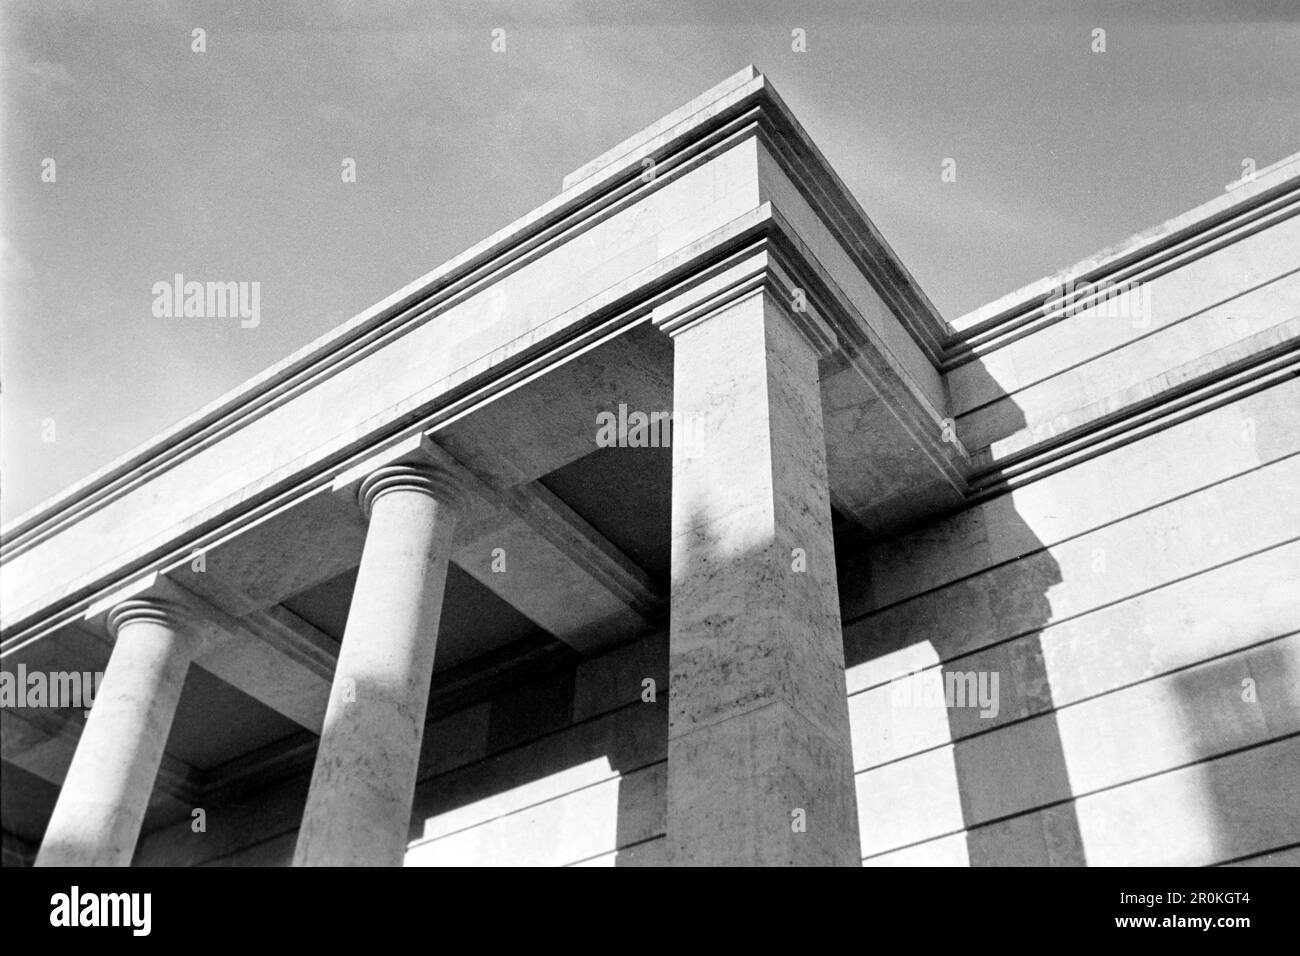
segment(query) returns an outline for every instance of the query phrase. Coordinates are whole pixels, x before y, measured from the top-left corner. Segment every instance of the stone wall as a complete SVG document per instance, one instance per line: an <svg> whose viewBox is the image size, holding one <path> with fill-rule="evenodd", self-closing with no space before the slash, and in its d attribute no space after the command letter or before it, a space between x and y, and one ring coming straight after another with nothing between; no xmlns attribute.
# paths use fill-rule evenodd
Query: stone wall
<svg viewBox="0 0 1300 956"><path fill-rule="evenodd" d="M1300 389L1293 371L1093 446L1038 478L933 524L871 546L864 611L845 622L845 640L863 852L868 864L1204 865L1241 860L1297 863L1300 851L1300 652L1300 432L1295 425ZM1149 313L1123 318L1096 306L1005 344L948 374L958 433L977 453L1009 452L1147 401L1170 403L1179 385L1215 376L1295 335L1300 321L1300 219L1293 218L1184 262L1148 281ZM998 713L914 706L919 684L944 687L946 672L1000 674Z"/></svg>

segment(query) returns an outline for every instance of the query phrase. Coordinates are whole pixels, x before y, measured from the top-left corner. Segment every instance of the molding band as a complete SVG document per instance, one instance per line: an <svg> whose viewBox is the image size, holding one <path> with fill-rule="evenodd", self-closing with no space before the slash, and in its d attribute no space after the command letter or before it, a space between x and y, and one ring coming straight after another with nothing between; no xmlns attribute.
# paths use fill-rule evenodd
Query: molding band
<svg viewBox="0 0 1300 956"><path fill-rule="evenodd" d="M784 223L773 223L765 235L690 281L672 298L655 308L652 319L653 325L671 338L709 319L742 300L763 292L778 306L785 317L799 332L819 359L827 358L841 349L840 339L824 317L814 291L798 285L769 232L781 229ZM806 297L804 310L795 309L792 301L797 287Z"/></svg>
<svg viewBox="0 0 1300 956"><path fill-rule="evenodd" d="M188 629L189 619L184 609L175 603L163 599L144 597L127 599L114 607L108 612L105 622L110 635L117 640L121 629L129 624L145 622L159 625L179 633Z"/></svg>
<svg viewBox="0 0 1300 956"><path fill-rule="evenodd" d="M398 464L380 467L363 480L358 490L358 502L366 519L370 519L374 503L380 496L394 492L413 492L426 495L459 512L465 506L467 495L463 484L450 470L442 466L433 464L407 465Z"/></svg>

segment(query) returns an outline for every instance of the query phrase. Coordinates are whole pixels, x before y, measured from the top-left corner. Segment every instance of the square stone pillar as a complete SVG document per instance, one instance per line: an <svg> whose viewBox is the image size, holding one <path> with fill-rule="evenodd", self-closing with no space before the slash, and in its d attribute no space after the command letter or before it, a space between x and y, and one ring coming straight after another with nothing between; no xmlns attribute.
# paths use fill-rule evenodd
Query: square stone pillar
<svg viewBox="0 0 1300 956"><path fill-rule="evenodd" d="M813 314L795 311L772 276L766 252L732 272L656 310L655 322L675 339L667 836L670 862L680 865L861 865L818 371L818 358L830 350L835 338Z"/></svg>

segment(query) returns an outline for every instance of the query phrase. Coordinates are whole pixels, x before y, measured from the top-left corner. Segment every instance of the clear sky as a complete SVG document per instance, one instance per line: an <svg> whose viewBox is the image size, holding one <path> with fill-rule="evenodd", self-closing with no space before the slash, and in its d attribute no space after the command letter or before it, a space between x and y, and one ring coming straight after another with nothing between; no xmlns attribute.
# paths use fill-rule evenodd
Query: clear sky
<svg viewBox="0 0 1300 956"><path fill-rule="evenodd" d="M0 338L0 518L10 519L109 461L557 193L564 174L751 62L767 75L938 307L949 319L1222 193L1250 158L1261 168L1300 148L1300 0L1200 2L729 2L491 2L6 2L0 6L3 304ZM260 282L261 324L243 329L237 319L156 318L152 286L178 273L190 279ZM356 183L342 182L343 158L356 160ZM956 182L940 180L946 158L956 160ZM806 30L806 51L792 50L795 28ZM205 53L192 51L195 28L205 30ZM1096 28L1105 29L1105 53L1092 52ZM496 29L504 30L505 50L491 50ZM55 182L41 180L53 158Z"/></svg>

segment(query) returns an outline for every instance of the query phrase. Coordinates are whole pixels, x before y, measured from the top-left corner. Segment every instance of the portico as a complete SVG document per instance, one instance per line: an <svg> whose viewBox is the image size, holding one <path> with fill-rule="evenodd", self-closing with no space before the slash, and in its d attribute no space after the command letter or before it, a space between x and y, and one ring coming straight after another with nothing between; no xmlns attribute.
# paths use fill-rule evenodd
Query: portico
<svg viewBox="0 0 1300 956"><path fill-rule="evenodd" d="M295 865L400 864L422 832L420 787L477 734L492 742L554 718L537 700L478 729L474 704L566 661L588 676L666 636L666 673L651 658L580 686L565 719L580 722L588 686L659 729L624 763L615 750L570 758L593 794L619 776L625 805L633 784L660 787L666 863L857 865L861 856L845 679L835 534L878 535L964 500L966 450L943 435L947 398L936 367L944 325L762 76L749 68L571 175L556 198L18 523L5 535L4 660L36 662L87 647L108 660L104 689L83 729L5 722L4 760L61 790L38 862L124 865L134 859L145 816L179 835L195 807L214 807L268 780L303 781L274 813L300 814L291 828ZM670 450L603 447L597 421L623 406L692 421ZM229 729L211 703L237 691L249 729Z"/></svg>

